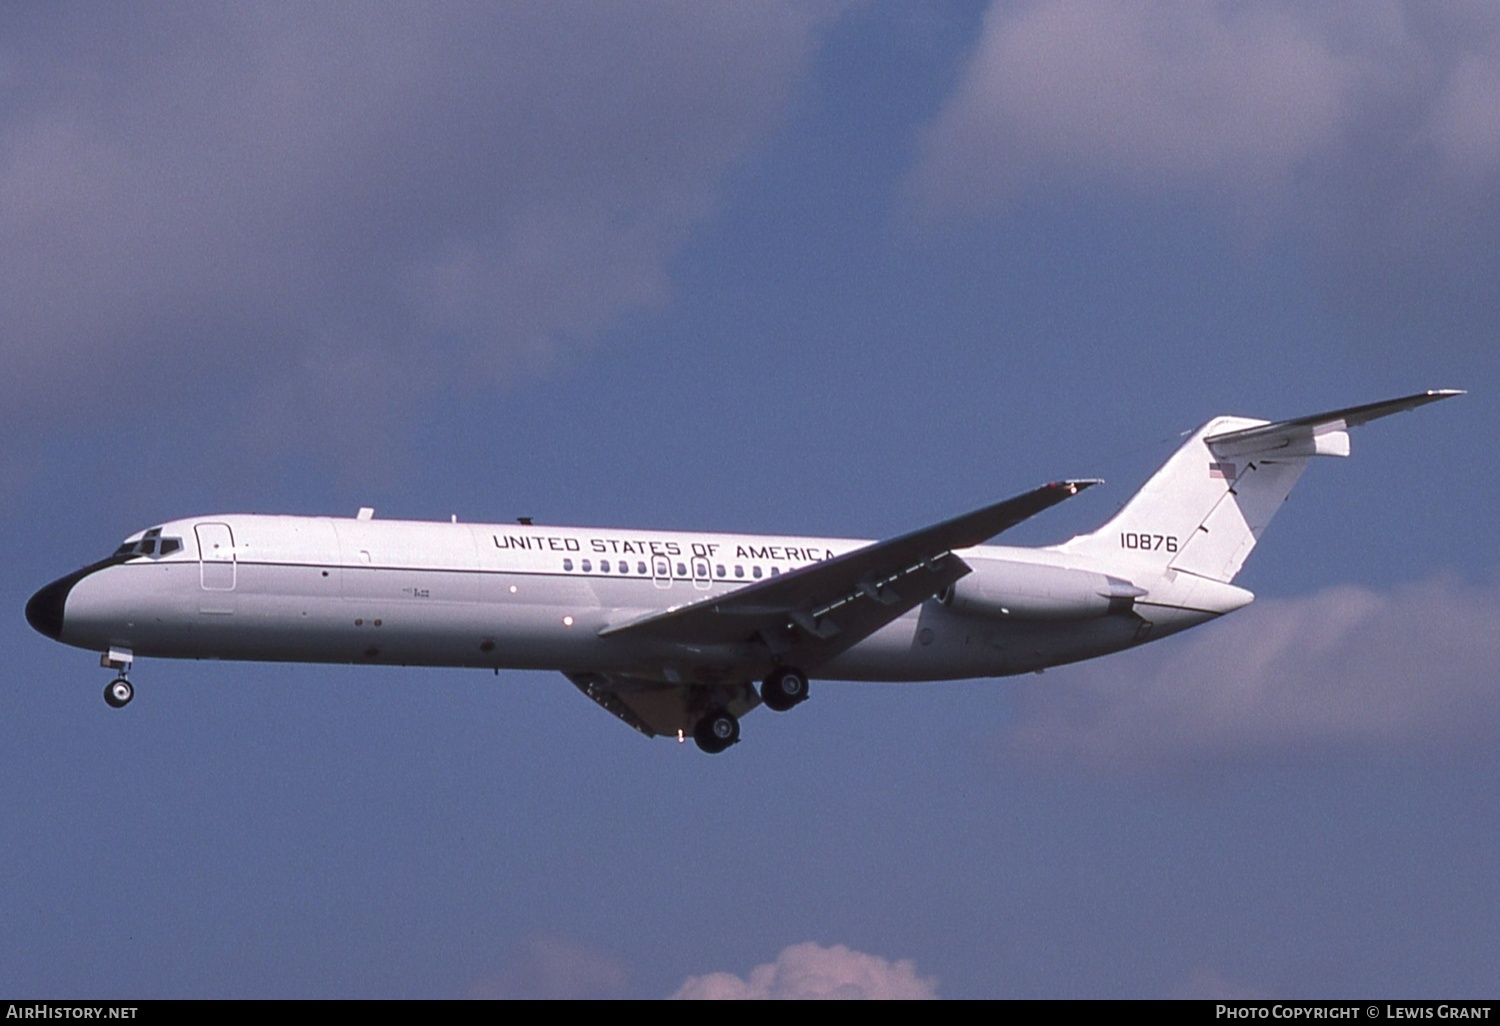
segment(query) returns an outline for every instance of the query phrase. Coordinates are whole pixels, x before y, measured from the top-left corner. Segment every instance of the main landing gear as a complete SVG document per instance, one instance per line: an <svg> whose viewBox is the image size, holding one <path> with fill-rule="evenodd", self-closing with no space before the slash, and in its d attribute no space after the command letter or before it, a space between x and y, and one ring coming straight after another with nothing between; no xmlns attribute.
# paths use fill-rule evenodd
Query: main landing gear
<svg viewBox="0 0 1500 1026"><path fill-rule="evenodd" d="M801 671L790 667L779 667L765 679L760 688L760 701L775 711L786 711L806 700L808 693L808 679ZM726 709L720 708L708 713L699 720L693 730L693 737L700 749L707 753L716 754L724 751L739 741L740 731L738 718Z"/></svg>
<svg viewBox="0 0 1500 1026"><path fill-rule="evenodd" d="M735 716L726 710L719 710L710 713L700 720L694 730L694 739L700 749L709 754L717 754L727 749L739 740L740 730L738 720Z"/></svg>
<svg viewBox="0 0 1500 1026"><path fill-rule="evenodd" d="M808 696L808 681L806 676L795 668L779 667L770 674L761 685L760 694L763 703L769 708L775 711L786 711L806 700Z"/></svg>

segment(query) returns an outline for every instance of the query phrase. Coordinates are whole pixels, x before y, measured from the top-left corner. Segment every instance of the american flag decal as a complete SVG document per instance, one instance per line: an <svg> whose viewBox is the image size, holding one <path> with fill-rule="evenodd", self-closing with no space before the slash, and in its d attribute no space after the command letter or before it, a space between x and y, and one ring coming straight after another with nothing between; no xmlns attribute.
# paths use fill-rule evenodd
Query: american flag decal
<svg viewBox="0 0 1500 1026"><path fill-rule="evenodd" d="M1236 479L1236 467L1234 463L1228 462L1213 462L1209 464L1209 477L1212 479L1219 479L1232 481Z"/></svg>

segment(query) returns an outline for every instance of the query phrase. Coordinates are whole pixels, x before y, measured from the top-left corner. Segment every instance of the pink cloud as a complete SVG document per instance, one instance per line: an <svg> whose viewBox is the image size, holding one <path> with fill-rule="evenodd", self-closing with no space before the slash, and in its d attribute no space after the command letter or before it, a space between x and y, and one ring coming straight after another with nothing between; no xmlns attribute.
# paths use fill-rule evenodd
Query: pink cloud
<svg viewBox="0 0 1500 1026"><path fill-rule="evenodd" d="M839 945L824 947L810 941L786 947L774 962L757 966L743 979L725 971L688 978L673 996L677 999L741 1000L756 999L860 999L915 1000L937 998L935 980L918 976L913 962L906 960L893 962Z"/></svg>

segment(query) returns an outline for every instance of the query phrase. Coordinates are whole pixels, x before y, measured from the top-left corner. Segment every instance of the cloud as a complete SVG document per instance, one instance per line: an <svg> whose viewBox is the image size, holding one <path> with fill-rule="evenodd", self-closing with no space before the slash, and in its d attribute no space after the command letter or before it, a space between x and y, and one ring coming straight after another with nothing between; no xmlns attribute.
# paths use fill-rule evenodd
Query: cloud
<svg viewBox="0 0 1500 1026"><path fill-rule="evenodd" d="M1222 0L993 2L958 86L927 129L909 187L913 207L932 223L1005 215L1037 196L1067 190L1117 203L1138 199L1222 213L1230 234L1260 246L1270 237L1289 238L1303 245L1329 302L1350 312L1364 335L1438 334L1469 347L1488 347L1500 315L1492 284L1500 270L1500 120L1500 6L1471 0L1386 0L1353 8L1330 0L1246 4Z"/></svg>
<svg viewBox="0 0 1500 1026"><path fill-rule="evenodd" d="M923 176L932 201L940 203L1005 203L1052 168L1083 170L1146 187L1164 177L1181 182L1212 176L1242 187L1280 179L1331 144L1349 110L1362 71L1357 56L1336 51L1304 14L1275 5L1227 5L1209 0L1150 3L1141 0L1104 4L1072 0L992 6L962 85L929 134Z"/></svg>
<svg viewBox="0 0 1500 1026"><path fill-rule="evenodd" d="M68 5L0 13L0 71L8 97L0 122L0 326L10 365L0 402L12 418L98 415L100 393L129 387L167 402L260 396L279 401L293 423L310 407L376 421L400 399L445 383L495 384L537 372L630 313L670 301L669 260L716 205L721 179L775 125L809 58L815 19L802 5L371 4L357 6L249 4L186 11L165 4L110 14Z"/></svg>
<svg viewBox="0 0 1500 1026"><path fill-rule="evenodd" d="M839 945L824 947L811 941L786 947L773 963L756 966L745 980L725 971L688 978L672 997L679 999L745 1000L752 999L872 999L897 1000L936 999L936 980L917 976L914 964L909 960L893 962Z"/></svg>
<svg viewBox="0 0 1500 1026"><path fill-rule="evenodd" d="M482 999L583 999L616 998L625 996L628 988L628 973L618 961L597 951L564 939L552 937L538 937L528 941L524 951L514 964L499 975L478 981L469 988L468 997Z"/></svg>
<svg viewBox="0 0 1500 1026"><path fill-rule="evenodd" d="M926 200L936 206L1005 208L1023 189L1055 171L1073 172L1146 190L1197 184L1233 193L1258 195L1284 187L1304 171L1336 175L1372 155L1361 151L1387 142L1394 119L1443 172L1491 180L1500 170L1500 146L1492 112L1500 81L1500 14L1474 3L1410 4L1390 0L1352 12L1336 2L1243 4L1214 0L1128 1L1105 4L1076 0L992 4L963 81L929 130L919 177Z"/></svg>
<svg viewBox="0 0 1500 1026"><path fill-rule="evenodd" d="M1016 719L1005 739L1005 750L1013 757L1137 768L1272 753L1309 753L1341 748L1433 750L1492 744L1500 730L1500 631L1500 585L1472 587L1447 578L1382 591L1338 586L1304 598L1264 601L1188 635L1107 660L1059 671L1015 687Z"/></svg>

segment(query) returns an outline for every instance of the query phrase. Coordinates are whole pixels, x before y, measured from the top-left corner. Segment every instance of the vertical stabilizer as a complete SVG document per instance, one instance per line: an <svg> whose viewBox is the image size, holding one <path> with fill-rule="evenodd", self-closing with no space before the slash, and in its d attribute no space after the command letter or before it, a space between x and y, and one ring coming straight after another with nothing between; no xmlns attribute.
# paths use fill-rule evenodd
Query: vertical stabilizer
<svg viewBox="0 0 1500 1026"><path fill-rule="evenodd" d="M1197 430L1107 524L1091 534L1079 536L1060 546L1060 550L1108 560L1130 578L1145 578L1174 568L1222 582L1229 582L1240 569L1253 546L1306 467L1307 456L1290 456L1275 460L1223 456L1213 450L1207 439L1264 425L1268 422L1236 417L1218 417Z"/></svg>

